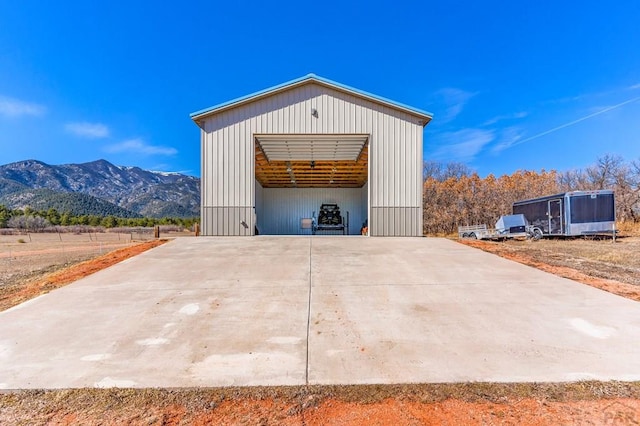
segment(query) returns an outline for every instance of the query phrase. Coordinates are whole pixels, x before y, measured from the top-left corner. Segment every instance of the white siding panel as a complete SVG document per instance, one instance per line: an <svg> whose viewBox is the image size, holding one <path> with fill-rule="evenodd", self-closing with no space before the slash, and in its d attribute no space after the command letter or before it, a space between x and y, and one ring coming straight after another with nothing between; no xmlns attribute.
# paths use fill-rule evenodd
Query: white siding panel
<svg viewBox="0 0 640 426"><path fill-rule="evenodd" d="M228 131L227 148L226 152L228 155L225 162L226 172L226 176L227 182L233 182L237 185L225 185L225 205L230 206L238 206L235 197L239 189L238 187L239 183L235 178L236 160L235 156L238 144L230 141L237 141L235 132L236 124L227 127Z"/></svg>
<svg viewBox="0 0 640 426"><path fill-rule="evenodd" d="M414 193L416 190L415 180L413 174L416 173L415 168L415 161L411 161L416 154L415 151L415 141L413 138L414 134L413 130L415 126L407 122L403 123L405 128L405 132L406 156L408 157L407 166L405 169L404 182L406 183L405 198L405 205L415 205L415 198Z"/></svg>
<svg viewBox="0 0 640 426"><path fill-rule="evenodd" d="M384 124L384 131L382 140L381 140L383 149L382 154L383 158L381 158L384 168L383 181L381 182L383 194L382 198L383 202L382 206L393 206L391 198L391 190L393 182L393 177L392 175L393 169L391 153L394 143L393 134L393 122L385 112L381 117ZM385 222L385 227L388 227L388 222Z"/></svg>
<svg viewBox="0 0 640 426"><path fill-rule="evenodd" d="M233 142L229 138L230 134L229 127L224 127L222 133L222 140L218 143L218 148L220 155L220 162L219 160L221 177L221 193L220 206L229 206L229 200L230 182L228 178L228 171L229 153L233 148Z"/></svg>
<svg viewBox="0 0 640 426"><path fill-rule="evenodd" d="M211 145L207 143L207 139L210 133L203 131L200 134L201 143L200 148L201 154L200 165L200 169L201 183L209 180L207 173L209 168L204 166L206 165L208 160L208 147ZM209 228L205 223L206 217L203 206L207 205L208 201L207 194L207 188L205 185L201 185L200 190L201 194L201 199L200 214L201 220L200 224L201 228L201 232L205 235L208 235Z"/></svg>
<svg viewBox="0 0 640 426"><path fill-rule="evenodd" d="M380 188L380 181L382 177L382 170L381 163L379 159L381 155L380 150L381 144L377 142L382 138L383 123L378 118L378 112L374 111L372 114L372 127L373 133L370 138L370 142L369 167L370 171L369 180L371 187L370 192L371 196L371 200L370 202L372 206L381 204L381 199L378 189ZM373 222L371 226L375 226Z"/></svg>
<svg viewBox="0 0 640 426"><path fill-rule="evenodd" d="M251 198L247 196L250 191L251 190L247 187L251 179L247 174L247 169L253 161L248 157L247 152L251 147L243 143L239 145L239 153L240 165L244 164L246 166L238 168L238 172L239 186L240 190L238 196L239 197L238 202L239 205L248 206L252 205ZM247 136L246 131L246 116L238 125L239 138L244 140Z"/></svg>

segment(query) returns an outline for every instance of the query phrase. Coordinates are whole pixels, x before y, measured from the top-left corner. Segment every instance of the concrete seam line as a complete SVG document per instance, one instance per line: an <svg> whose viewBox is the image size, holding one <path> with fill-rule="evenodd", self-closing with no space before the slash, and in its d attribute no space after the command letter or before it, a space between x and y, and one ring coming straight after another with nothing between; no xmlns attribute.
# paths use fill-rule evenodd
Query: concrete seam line
<svg viewBox="0 0 640 426"><path fill-rule="evenodd" d="M312 280L312 239L310 236L309 241L309 288L308 295L307 318L307 324L306 347L306 359L305 380L305 384L309 386L309 348L310 332L311 310L311 302Z"/></svg>

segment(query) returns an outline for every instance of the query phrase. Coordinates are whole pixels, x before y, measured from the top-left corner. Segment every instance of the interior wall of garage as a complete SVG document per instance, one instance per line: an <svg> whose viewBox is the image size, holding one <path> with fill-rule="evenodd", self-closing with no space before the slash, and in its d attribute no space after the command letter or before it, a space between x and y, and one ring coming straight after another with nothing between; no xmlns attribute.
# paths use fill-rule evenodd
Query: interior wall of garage
<svg viewBox="0 0 640 426"><path fill-rule="evenodd" d="M263 188L256 181L256 215L257 225L260 234L269 235L311 235L311 229L301 229L300 222L301 218L311 218L314 212L317 219L320 206L324 203L335 203L340 207L341 213L346 218L347 211L349 215L349 235L359 235L361 228L367 217L367 185L361 188ZM341 232L323 232L318 232L318 235L341 234Z"/></svg>
<svg viewBox="0 0 640 426"><path fill-rule="evenodd" d="M257 180L254 181L255 195L255 199L254 220L255 226L259 231L263 228L260 222L261 217L262 218L264 210L264 189Z"/></svg>
<svg viewBox="0 0 640 426"><path fill-rule="evenodd" d="M201 178L202 186L202 235L253 235L253 214L258 196L255 184L255 134L369 134L369 175L371 216L377 220L370 220L370 236L422 236L422 155L423 123L421 118L391 107L316 83L308 83L211 115L203 119L201 148L202 162ZM403 217L409 217L412 221L395 225ZM222 222L228 217L233 218L232 224ZM311 115L313 109L318 113ZM243 222L249 225L245 229Z"/></svg>

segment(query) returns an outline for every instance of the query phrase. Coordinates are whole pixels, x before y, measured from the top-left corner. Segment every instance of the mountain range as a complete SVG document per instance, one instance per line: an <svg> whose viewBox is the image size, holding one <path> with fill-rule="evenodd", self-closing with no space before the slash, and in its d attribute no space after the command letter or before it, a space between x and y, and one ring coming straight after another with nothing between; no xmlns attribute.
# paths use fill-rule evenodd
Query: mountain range
<svg viewBox="0 0 640 426"><path fill-rule="evenodd" d="M79 164L51 165L35 160L27 160L0 166L0 203L12 209L22 209L29 207L35 210L45 210L52 207L61 212L67 211L73 215L91 214L103 216L110 215L121 217L197 217L200 213L200 178L177 173L170 173L144 170L138 167L116 166L105 160L100 160Z"/></svg>

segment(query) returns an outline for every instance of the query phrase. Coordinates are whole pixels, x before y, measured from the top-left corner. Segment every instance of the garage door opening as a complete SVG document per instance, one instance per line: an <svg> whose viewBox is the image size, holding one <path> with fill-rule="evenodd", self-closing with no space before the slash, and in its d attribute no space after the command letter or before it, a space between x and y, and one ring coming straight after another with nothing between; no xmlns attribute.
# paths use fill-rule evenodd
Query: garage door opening
<svg viewBox="0 0 640 426"><path fill-rule="evenodd" d="M368 223L368 206L369 202L368 187L368 149L369 135L362 134L284 135L267 134L255 136L255 175L256 183L255 198L256 230L258 234L271 235L311 235L314 231L312 223L317 225L316 235L360 235L362 227ZM323 215L320 210L324 204L324 211L331 210L330 215ZM323 222L338 226L321 226ZM339 214L335 215L337 207Z"/></svg>

